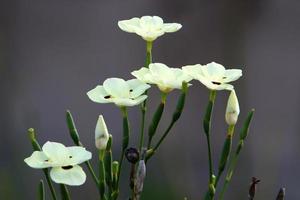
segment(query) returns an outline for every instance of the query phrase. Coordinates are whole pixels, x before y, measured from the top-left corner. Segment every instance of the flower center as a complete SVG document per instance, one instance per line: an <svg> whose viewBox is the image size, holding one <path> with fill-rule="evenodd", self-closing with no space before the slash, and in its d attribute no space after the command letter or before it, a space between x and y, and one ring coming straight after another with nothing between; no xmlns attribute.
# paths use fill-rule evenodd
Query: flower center
<svg viewBox="0 0 300 200"><path fill-rule="evenodd" d="M71 165L67 165L69 166L62 166L62 169L67 170L72 169L74 167Z"/></svg>
<svg viewBox="0 0 300 200"><path fill-rule="evenodd" d="M212 81L213 84L217 85L221 85L221 83L220 82Z"/></svg>

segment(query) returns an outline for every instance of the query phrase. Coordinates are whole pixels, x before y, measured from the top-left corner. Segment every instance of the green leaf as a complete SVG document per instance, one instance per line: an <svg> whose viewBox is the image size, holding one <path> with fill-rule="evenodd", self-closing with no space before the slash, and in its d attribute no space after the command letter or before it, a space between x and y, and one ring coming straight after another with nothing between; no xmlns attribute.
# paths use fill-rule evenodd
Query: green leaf
<svg viewBox="0 0 300 200"><path fill-rule="evenodd" d="M43 180L40 180L40 182L38 186L38 199L41 200L45 200L45 191L44 184Z"/></svg>
<svg viewBox="0 0 300 200"><path fill-rule="evenodd" d="M71 112L68 109L66 113L66 118L67 124L69 131L71 137L73 141L76 145L79 145L80 143L79 135L74 122Z"/></svg>

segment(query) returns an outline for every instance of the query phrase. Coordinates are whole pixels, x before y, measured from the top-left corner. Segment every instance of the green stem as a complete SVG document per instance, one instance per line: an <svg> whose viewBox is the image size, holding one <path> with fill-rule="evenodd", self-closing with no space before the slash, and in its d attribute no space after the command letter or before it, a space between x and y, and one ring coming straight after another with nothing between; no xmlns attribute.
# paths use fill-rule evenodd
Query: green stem
<svg viewBox="0 0 300 200"><path fill-rule="evenodd" d="M42 151L42 150L37 140L36 141L36 137L35 132L33 128L29 128L28 131L29 138L31 142L33 150L38 151ZM47 168L42 170L43 171L46 178L47 183L50 189L50 190L53 200L57 200L57 198L56 193L51 180L48 172L48 169Z"/></svg>
<svg viewBox="0 0 300 200"><path fill-rule="evenodd" d="M209 170L209 181L210 185L212 183L213 173L213 166L212 159L211 144L210 140L211 124L211 120L212 112L216 96L216 91L211 89L209 99L209 103L208 103L204 120L203 124L206 137L207 141L208 148L208 152Z"/></svg>
<svg viewBox="0 0 300 200"><path fill-rule="evenodd" d="M236 167L237 161L240 153L244 145L244 142L248 135L250 124L251 123L254 112L254 109L252 109L248 114L240 133L240 138L239 143L235 152L232 156L230 162L227 174L226 175L225 181L222 188L220 193L219 200L222 200L224 197L225 192L231 179L233 174Z"/></svg>
<svg viewBox="0 0 300 200"><path fill-rule="evenodd" d="M218 173L216 179L215 183L215 187L216 187L225 168L230 154L231 153L232 141L233 136L234 132L235 125L229 125L228 128L227 135L223 145L223 148L221 156L219 163Z"/></svg>
<svg viewBox="0 0 300 200"><path fill-rule="evenodd" d="M163 93L162 91L161 100L161 101L154 114L150 125L149 127L148 134L149 138L147 147L148 147L149 150L151 147L151 143L154 135L155 135L157 128L162 116L164 109L166 101L167 93Z"/></svg>
<svg viewBox="0 0 300 200"><path fill-rule="evenodd" d="M81 142L80 142L78 130L77 129L72 115L70 111L68 109L66 112L66 120L70 135L74 143L78 146L83 146ZM97 176L96 176L91 164L90 161L86 161L85 163L88 169L88 170L92 176L92 177L94 181L98 188L99 182Z"/></svg>
<svg viewBox="0 0 300 200"><path fill-rule="evenodd" d="M105 181L106 177L105 168L104 162L105 150L100 150L99 153L99 188L101 200L106 200L105 193Z"/></svg>
<svg viewBox="0 0 300 200"><path fill-rule="evenodd" d="M45 191L43 179L42 181L41 179L38 187L38 199L41 200L45 200Z"/></svg>
<svg viewBox="0 0 300 200"><path fill-rule="evenodd" d="M177 102L177 105L175 110L173 113L172 119L168 127L164 133L163 135L158 142L154 147L151 152L152 152L151 154L147 155L145 161L147 162L155 153L172 128L173 126L180 117L182 113L185 103L186 93L187 95L188 86L186 82L183 82L182 85L182 91L180 96Z"/></svg>
<svg viewBox="0 0 300 200"><path fill-rule="evenodd" d="M129 142L129 138L130 132L128 116L127 109L126 107L121 107L122 114L123 120L123 136L122 149L120 158L119 163L118 175L117 180L117 188L119 188L119 184L121 171L124 158L125 150L127 149Z"/></svg>
<svg viewBox="0 0 300 200"><path fill-rule="evenodd" d="M213 108L216 96L216 92L215 90L211 90L210 92L208 105L207 106L205 116L203 122L203 126L206 137L208 150L208 154L209 172L209 186L208 193L206 193L205 200L211 200L215 192L214 184L214 180L213 165L212 158L211 143L210 139L211 129L211 120Z"/></svg>
<svg viewBox="0 0 300 200"><path fill-rule="evenodd" d="M94 171L90 162L91 161L86 161L85 163L88 169L88 170L92 176L92 178L97 186L99 185L99 181Z"/></svg>
<svg viewBox="0 0 300 200"><path fill-rule="evenodd" d="M70 198L70 194L68 190L66 185L62 184L60 184L60 188L62 200L68 200L72 199Z"/></svg>
<svg viewBox="0 0 300 200"><path fill-rule="evenodd" d="M142 103L141 108L142 117L141 122L141 131L139 143L139 151L141 152L144 142L144 135L145 119L147 103L147 99ZM145 66L147 69L152 62L152 50L153 42L147 42L146 45L146 57ZM145 94L147 93L146 91Z"/></svg>

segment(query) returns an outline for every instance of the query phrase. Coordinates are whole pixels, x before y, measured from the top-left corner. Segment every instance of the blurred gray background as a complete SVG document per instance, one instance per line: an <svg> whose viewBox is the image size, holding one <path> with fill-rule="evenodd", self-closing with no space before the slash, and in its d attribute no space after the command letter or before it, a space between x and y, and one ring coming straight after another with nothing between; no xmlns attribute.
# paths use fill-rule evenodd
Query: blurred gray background
<svg viewBox="0 0 300 200"><path fill-rule="evenodd" d="M177 0L153 1L54 0L0 0L0 89L1 93L0 106L0 199L35 199L38 181L43 176L41 171L28 168L22 160L33 152L25 132L30 126L36 129L40 143L50 140L72 145L65 121L65 109L71 109L83 142L94 154L93 162L96 167L96 151L94 147L94 130L98 114L103 114L114 139L115 158L119 158L121 134L121 116L119 110L113 105L96 104L87 99L86 92L109 77L131 78L130 72L141 67L144 63L145 55L145 42L133 34L122 32L117 25L117 20L146 15L157 15L163 17L166 22L177 22L184 25L179 32L166 35L155 41L153 52L154 61L177 67L188 64L218 62L230 68L242 68L244 76L234 83L240 101L241 111L238 131L247 113L251 108L255 108L256 112L250 133L225 199L241 200L246 198L251 177L255 176L262 180L258 188L256 199L261 200L274 199L280 187L287 187L287 200L300 199L299 186L300 172L299 100L300 14L300 0L197 0L183 1ZM148 173L143 200L164 199L201 199L206 189L208 165L206 143L202 128L202 119L208 96L208 90L195 81L189 92L184 113L154 159L149 162ZM214 161L218 161L226 130L224 115L228 92L218 92L213 121L212 137ZM98 199L96 189L89 175L85 186L71 188L73 199ZM166 111L159 129L159 135L166 128L180 92L174 90L168 98ZM135 146L138 136L140 124L140 116L139 107L130 108L130 117L132 129L132 138L131 145ZM148 120L159 101L159 91L153 87L150 91ZM121 199L125 199L128 194L128 163L123 174Z"/></svg>

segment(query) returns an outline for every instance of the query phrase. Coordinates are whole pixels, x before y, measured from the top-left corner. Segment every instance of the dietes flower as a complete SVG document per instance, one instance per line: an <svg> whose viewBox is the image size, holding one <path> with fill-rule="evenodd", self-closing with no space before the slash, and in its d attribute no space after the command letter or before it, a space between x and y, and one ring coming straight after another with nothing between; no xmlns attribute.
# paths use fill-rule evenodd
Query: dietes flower
<svg viewBox="0 0 300 200"><path fill-rule="evenodd" d="M198 80L199 81L211 90L232 90L234 87L230 84L229 83L238 79L242 76L242 70L238 69L227 69L227 70L220 64L213 62L206 65L201 65L199 64L186 66L182 67L183 71L194 79Z"/></svg>
<svg viewBox="0 0 300 200"><path fill-rule="evenodd" d="M89 151L85 150L85 148L77 146L66 147L62 144L54 142L47 141L43 146L41 151L34 151L31 156L24 160L26 164L33 168L39 169L46 168L51 168L50 172L50 176L53 181L60 184L64 184L74 186L82 185L86 179L86 175L82 168L78 165L80 164L90 159L91 159L92 155Z"/></svg>
<svg viewBox="0 0 300 200"><path fill-rule="evenodd" d="M135 17L128 20L122 20L118 22L118 25L120 29L126 32L133 33L135 33L140 36L145 40L149 42L153 41L164 34L167 33L175 32L181 29L182 25L177 23L164 23L162 18L161 18L157 16L144 16L140 18Z"/></svg>
<svg viewBox="0 0 300 200"><path fill-rule="evenodd" d="M106 124L102 115L100 115L97 121L96 127L95 130L95 146L100 150L105 150L107 145L107 143L109 139L109 135Z"/></svg>
<svg viewBox="0 0 300 200"><path fill-rule="evenodd" d="M192 78L188 75L184 73L181 69L177 68L171 68L161 63L153 63L149 65L149 68L142 67L141 69L132 72L131 74L141 81L146 83L153 84L157 85L160 90L165 93L167 93L173 90L174 89L181 89L182 87L182 82L189 82Z"/></svg>
<svg viewBox="0 0 300 200"><path fill-rule="evenodd" d="M104 81L103 85L99 85L97 86L93 89L88 92L87 93L88 97L93 101L97 103L113 103L120 107L129 106L134 106L139 104L143 102L147 97L148 96L143 94L149 87L150 89L150 85L144 83L136 79L133 79L126 81L122 79L118 78L109 78Z"/></svg>
<svg viewBox="0 0 300 200"><path fill-rule="evenodd" d="M225 118L228 125L235 125L238 119L238 116L240 112L239 104L238 99L234 90L232 90L229 96L227 105L226 110Z"/></svg>

